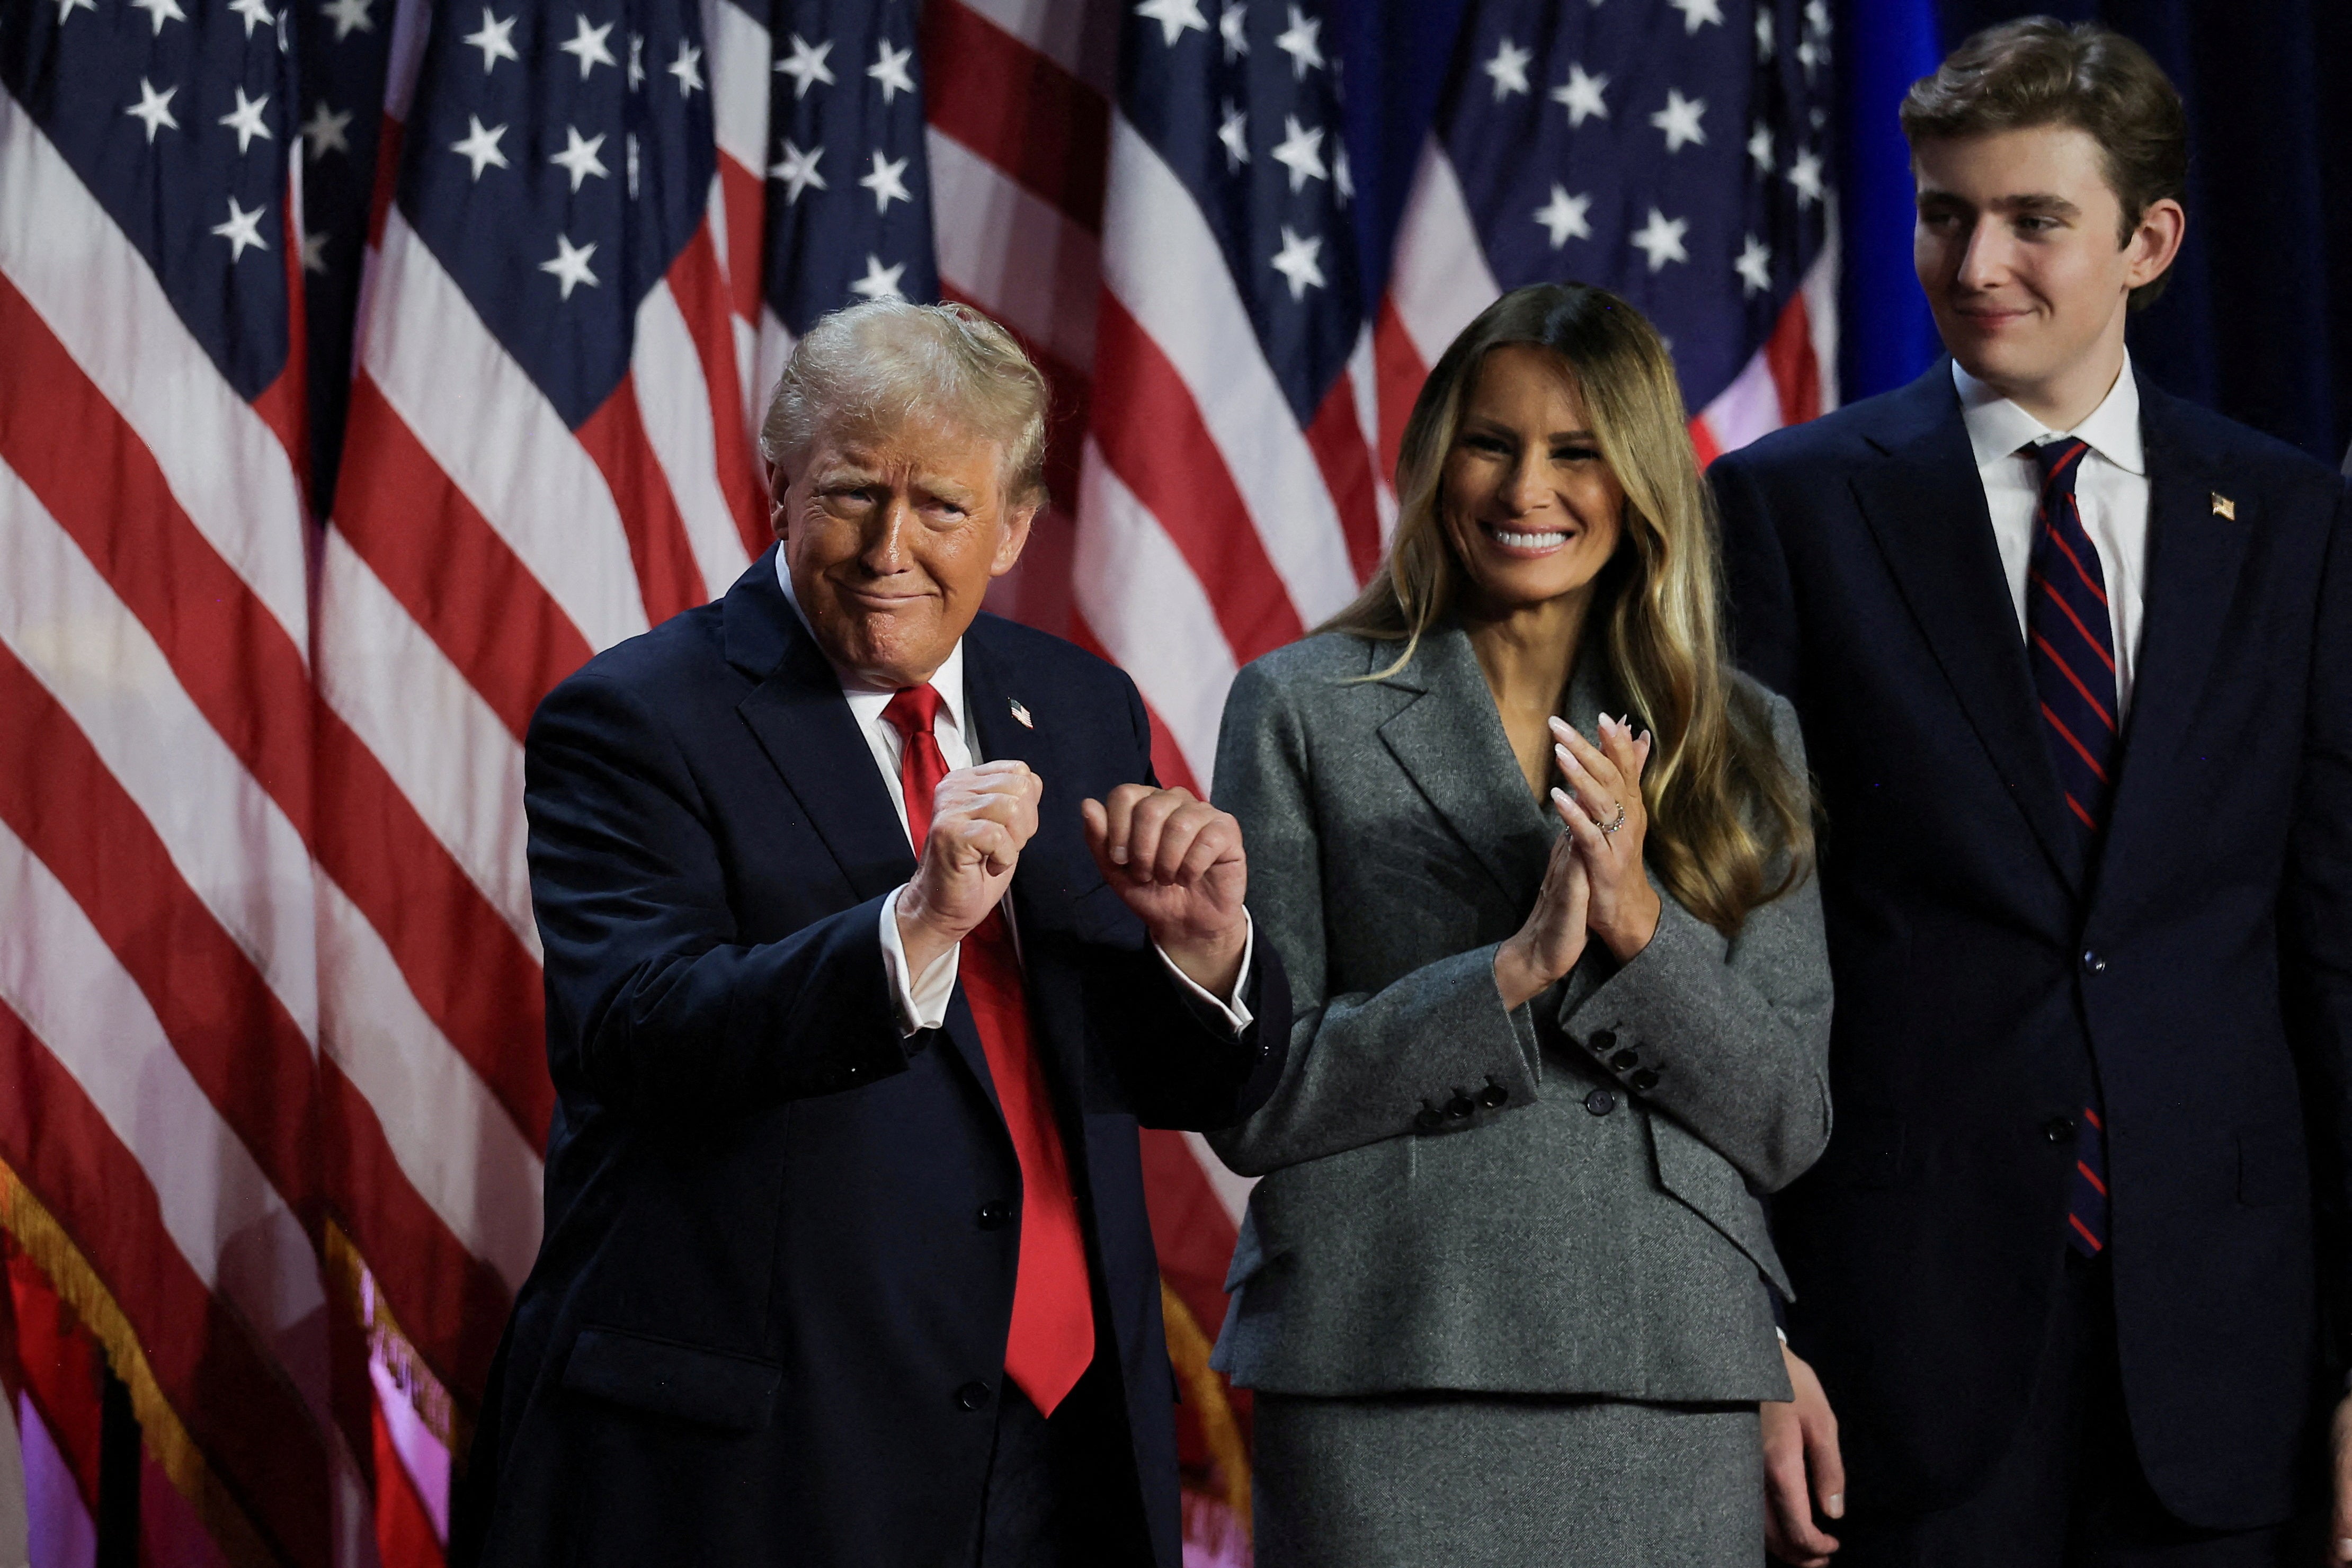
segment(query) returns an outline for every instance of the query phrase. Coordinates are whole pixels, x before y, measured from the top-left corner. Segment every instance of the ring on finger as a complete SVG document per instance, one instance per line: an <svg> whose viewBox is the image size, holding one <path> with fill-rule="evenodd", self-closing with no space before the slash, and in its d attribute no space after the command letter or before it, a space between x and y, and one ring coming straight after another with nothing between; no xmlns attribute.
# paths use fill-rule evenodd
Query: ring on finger
<svg viewBox="0 0 2352 1568"><path fill-rule="evenodd" d="M1606 823L1597 824L1601 832L1605 836L1611 836L1622 827L1627 820L1627 808L1621 800L1617 805L1613 819Z"/></svg>

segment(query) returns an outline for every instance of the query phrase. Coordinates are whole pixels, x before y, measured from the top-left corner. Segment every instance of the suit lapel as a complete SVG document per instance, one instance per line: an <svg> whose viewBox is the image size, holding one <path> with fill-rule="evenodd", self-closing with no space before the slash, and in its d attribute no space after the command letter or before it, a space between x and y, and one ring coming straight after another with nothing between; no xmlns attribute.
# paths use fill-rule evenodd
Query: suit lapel
<svg viewBox="0 0 2352 1568"><path fill-rule="evenodd" d="M2149 479L2148 559L2141 644L2109 828L2109 858L2117 837L2134 843L2140 835L2177 830L2153 815L2167 794L2165 776L2180 754L2220 647L2225 623L2255 521L2256 497L2207 469L2180 437L2173 400L2143 380L2140 384ZM2235 491L2234 518L2215 513L2212 497L2225 489Z"/></svg>
<svg viewBox="0 0 2352 1568"><path fill-rule="evenodd" d="M2039 701L1948 363L1941 363L1900 396L1897 419L1871 438L1885 455L1884 462L1855 474L1852 488L1900 590L1988 757L2053 865L2079 890L2086 870L2078 835L2069 821L2038 721Z"/></svg>
<svg viewBox="0 0 2352 1568"><path fill-rule="evenodd" d="M1551 836L1546 818L1521 786L1518 767L1467 636L1450 624L1424 635L1412 666L1387 682L1391 687L1419 693L1380 726L1379 734L1397 763L1505 893L1515 900L1528 896L1549 854ZM1383 665L1390 658L1386 645L1376 645L1372 658Z"/></svg>

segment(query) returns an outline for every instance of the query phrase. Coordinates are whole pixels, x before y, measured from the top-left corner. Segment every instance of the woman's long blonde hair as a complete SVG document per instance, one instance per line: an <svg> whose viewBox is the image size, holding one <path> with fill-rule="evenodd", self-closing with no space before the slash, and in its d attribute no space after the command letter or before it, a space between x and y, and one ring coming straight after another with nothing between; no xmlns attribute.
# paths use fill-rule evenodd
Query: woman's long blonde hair
<svg viewBox="0 0 2352 1568"><path fill-rule="evenodd" d="M1465 578L1442 512L1444 470L1477 374L1490 350L1522 343L1554 353L1580 395L1598 449L1625 490L1622 543L1595 584L1594 613L1609 675L1654 742L1642 782L1650 820L1646 854L1660 880L1691 913L1729 936L1750 911L1800 884L1811 871L1813 846L1811 786L1781 760L1764 705L1728 674L1721 626L1714 514L1687 433L1686 417L1672 361L1653 326L1626 301L1599 288L1569 283L1531 285L1502 296L1453 342L1428 377L1405 427L1396 478L1401 517L1383 567L1357 600L1319 628L1405 644L1390 674L1408 664L1422 637L1453 612Z"/></svg>

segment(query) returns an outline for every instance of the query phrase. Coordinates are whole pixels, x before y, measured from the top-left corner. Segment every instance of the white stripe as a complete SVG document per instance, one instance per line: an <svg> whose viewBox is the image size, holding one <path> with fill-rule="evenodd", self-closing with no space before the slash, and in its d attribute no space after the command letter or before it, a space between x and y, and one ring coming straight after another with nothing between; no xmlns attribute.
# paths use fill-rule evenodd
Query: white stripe
<svg viewBox="0 0 2352 1568"><path fill-rule="evenodd" d="M1378 405L1379 391L1373 321L1366 320L1348 364L1358 428L1366 447L1373 472L1375 502L1381 540L1384 547L1392 536L1400 511L1391 475L1381 470L1381 454Z"/></svg>
<svg viewBox="0 0 2352 1568"><path fill-rule="evenodd" d="M207 1289L228 1299L265 1331L275 1358L310 1388L324 1387L324 1344L305 1350L293 1331L326 1307L316 1259L298 1221L174 1051L149 1002L70 893L8 826L0 823L0 906L12 913L0 926L0 1000L5 1001L83 1090L109 1128L140 1163L154 1193L166 1233Z"/></svg>
<svg viewBox="0 0 2352 1568"><path fill-rule="evenodd" d="M1238 1175L1224 1164L1201 1133L1188 1131L1182 1135L1223 1207L1238 1227L1245 1213L1249 1193L1260 1178Z"/></svg>
<svg viewBox="0 0 2352 1568"><path fill-rule="evenodd" d="M1092 0L959 0L965 9L983 17L1108 97L1115 90L1119 21L1125 7ZM948 62L926 62L929 69L943 68Z"/></svg>
<svg viewBox="0 0 2352 1568"><path fill-rule="evenodd" d="M754 324L730 310L730 316L735 348L735 359L747 426L753 437L755 461L757 431L764 411L760 405L765 391L758 384L759 330Z"/></svg>
<svg viewBox="0 0 2352 1568"><path fill-rule="evenodd" d="M730 0L705 0L704 16L711 99L718 148L762 180L766 165L772 45L769 30Z"/></svg>
<svg viewBox="0 0 2352 1568"><path fill-rule="evenodd" d="M1126 669L1175 742L1197 780L1205 785L1212 773L1224 696L1236 670L1234 658L1207 594L1161 525L1111 470L1090 437L1083 446L1078 503L1086 523L1077 530L1073 563L1074 598L1080 611L1114 661Z"/></svg>
<svg viewBox="0 0 2352 1568"><path fill-rule="evenodd" d="M520 1289L536 1256L539 1239L541 1162L489 1089L423 1011L378 932L332 882L322 877L319 895L323 1019L321 1047L373 1110L397 1164L414 1190L468 1252L488 1261L511 1289Z"/></svg>
<svg viewBox="0 0 2352 1568"><path fill-rule="evenodd" d="M190 520L274 616L307 658L307 582L302 556L303 509L288 453L265 422L227 384L176 312L152 268L12 94L0 97L0 267L147 447ZM283 268L275 254L246 263Z"/></svg>
<svg viewBox="0 0 2352 1568"><path fill-rule="evenodd" d="M667 481L709 596L723 595L749 562L736 518L719 484L712 394L690 329L666 279L648 292L637 313L632 371L647 441ZM733 408L737 387L731 384L718 389L726 407Z"/></svg>
<svg viewBox="0 0 2352 1568"><path fill-rule="evenodd" d="M758 388L758 413L754 419L755 451L757 432L797 340L768 304L762 303L756 352L757 369L753 384Z"/></svg>
<svg viewBox="0 0 2352 1568"><path fill-rule="evenodd" d="M1337 510L1300 425L1258 345L1255 327L1227 269L1224 256L1187 189L1123 115L1115 117L1103 255L1104 283L1172 363L1188 390L1301 621L1315 625L1354 597L1356 587Z"/></svg>
<svg viewBox="0 0 2352 1568"><path fill-rule="evenodd" d="M1732 382L1708 404L1700 415L1720 452L1736 449L1781 426L1784 422L1779 389L1771 373L1766 349L1759 346Z"/></svg>
<svg viewBox="0 0 2352 1568"><path fill-rule="evenodd" d="M601 649L647 628L642 596L621 518L603 475L543 394L482 322L462 292L395 206L387 218L370 317L361 324L361 358L367 374L440 468L498 532L593 647Z"/></svg>
<svg viewBox="0 0 2352 1568"><path fill-rule="evenodd" d="M1480 247L1476 227L1450 163L1433 136L1425 143L1400 228L1389 294L1424 367L1432 367L1463 329L1501 293Z"/></svg>
<svg viewBox="0 0 2352 1568"><path fill-rule="evenodd" d="M1819 369L1822 413L1840 406L1839 359L1840 355L1838 294L1841 257L1840 214L1835 192L1831 192L1825 200L1825 235L1823 246L1800 286L1806 301L1812 347Z"/></svg>
<svg viewBox="0 0 2352 1568"><path fill-rule="evenodd" d="M1101 272L1100 246L1095 236L1023 187L989 161L933 127L927 135L940 272L943 283L1069 366L1090 374L1094 356L1096 304Z"/></svg>
<svg viewBox="0 0 2352 1568"><path fill-rule="evenodd" d="M300 834L194 704L150 633L10 467L0 466L0 643L5 643L71 716L100 758L155 831L181 878L257 968L307 1039L316 1042L318 1010L311 912L312 859Z"/></svg>
<svg viewBox="0 0 2352 1568"><path fill-rule="evenodd" d="M317 682L323 700L355 732L433 833L536 960L540 955L524 852L522 750L502 720L335 529L323 534Z"/></svg>

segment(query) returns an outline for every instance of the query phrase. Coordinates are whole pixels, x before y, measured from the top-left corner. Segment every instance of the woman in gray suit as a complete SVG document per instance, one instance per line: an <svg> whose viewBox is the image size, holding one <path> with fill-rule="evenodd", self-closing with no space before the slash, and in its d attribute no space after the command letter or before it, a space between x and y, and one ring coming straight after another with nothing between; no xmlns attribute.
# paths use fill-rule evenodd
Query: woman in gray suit
<svg viewBox="0 0 2352 1568"><path fill-rule="evenodd" d="M1622 299L1580 285L1541 285L1506 295L1439 360L1412 414L1398 472L1402 518L1382 574L1322 632L1244 668L1225 708L1214 789L1249 837L1255 918L1291 970L1297 1012L1288 1068L1271 1101L1214 1145L1255 1186L1234 1264L1217 1363L1256 1394L1255 1518L1260 1568L1434 1564L1753 1564L1764 1542L1757 1402L1790 1398L1766 1284L1789 1289L1757 1199L1803 1172L1827 1142L1830 983L1811 864L1810 792L1791 710L1725 662L1709 517L1671 363L1654 330Z"/></svg>

